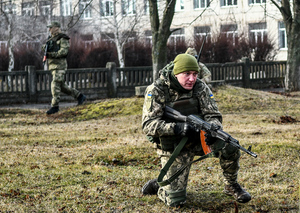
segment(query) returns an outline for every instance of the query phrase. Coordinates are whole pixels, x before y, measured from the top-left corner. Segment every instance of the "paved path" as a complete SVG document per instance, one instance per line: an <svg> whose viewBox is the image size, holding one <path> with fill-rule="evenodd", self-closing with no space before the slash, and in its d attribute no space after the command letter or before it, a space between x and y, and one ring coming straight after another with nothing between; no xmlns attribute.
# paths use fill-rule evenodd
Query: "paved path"
<svg viewBox="0 0 300 213"><path fill-rule="evenodd" d="M50 103L39 103L35 104L33 103L29 103L27 104L18 104L4 105L0 105L0 108L13 108L30 109L50 109L51 106ZM60 108L72 107L77 105L77 102L61 102L59 105Z"/></svg>

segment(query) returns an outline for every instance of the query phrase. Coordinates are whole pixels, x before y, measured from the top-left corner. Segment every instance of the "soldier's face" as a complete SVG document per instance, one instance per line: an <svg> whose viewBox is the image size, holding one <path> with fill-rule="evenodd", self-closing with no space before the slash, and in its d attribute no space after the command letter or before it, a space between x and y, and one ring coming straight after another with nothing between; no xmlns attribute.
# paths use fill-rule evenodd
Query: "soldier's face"
<svg viewBox="0 0 300 213"><path fill-rule="evenodd" d="M50 27L49 30L49 31L52 35L59 29L56 27Z"/></svg>
<svg viewBox="0 0 300 213"><path fill-rule="evenodd" d="M183 72L176 75L177 79L180 84L184 89L189 90L193 89L193 87L196 82L197 76L198 76L198 72L196 71L185 71L187 72Z"/></svg>

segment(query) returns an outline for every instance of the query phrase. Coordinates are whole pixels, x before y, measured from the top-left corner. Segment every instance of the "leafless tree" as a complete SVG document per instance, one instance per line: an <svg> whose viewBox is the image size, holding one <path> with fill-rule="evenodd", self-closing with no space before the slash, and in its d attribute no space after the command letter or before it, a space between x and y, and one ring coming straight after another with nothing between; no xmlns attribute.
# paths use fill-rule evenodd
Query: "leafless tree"
<svg viewBox="0 0 300 213"><path fill-rule="evenodd" d="M288 91L300 91L300 53L299 55L300 47L300 41L299 37L300 33L300 0L294 0L293 1L287 0L281 0L281 4L274 0L270 1L278 8L282 15L286 30L287 38L288 54L287 63L287 67L285 79L285 89Z"/></svg>
<svg viewBox="0 0 300 213"><path fill-rule="evenodd" d="M158 0L149 0L150 19L152 35L152 54L153 74L153 78L156 79L158 78L158 71L163 68L166 64L167 60L167 43L168 39L172 32L170 29L174 15L175 9L176 0L166 0L163 10L161 19L158 8Z"/></svg>
<svg viewBox="0 0 300 213"><path fill-rule="evenodd" d="M14 64L15 60L13 52L15 42L14 39L13 32L15 21L15 14L13 14L13 6L12 1L8 1L4 2L1 1L1 16L2 14L7 25L8 39L8 40L7 44L9 57L9 62L8 71L11 72L14 68ZM11 78L12 77L8 76L8 86L11 87Z"/></svg>

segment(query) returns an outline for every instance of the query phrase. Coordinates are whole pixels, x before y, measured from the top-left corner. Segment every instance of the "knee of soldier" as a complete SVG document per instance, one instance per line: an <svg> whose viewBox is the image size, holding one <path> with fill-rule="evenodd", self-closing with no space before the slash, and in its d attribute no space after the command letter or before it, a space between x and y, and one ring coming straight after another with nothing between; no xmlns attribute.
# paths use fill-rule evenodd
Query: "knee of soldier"
<svg viewBox="0 0 300 213"><path fill-rule="evenodd" d="M221 149L218 156L216 157L222 157L223 159L230 160L237 160L240 156L240 150L236 147L229 144L221 140L217 140L213 145L213 149L215 150L217 149Z"/></svg>
<svg viewBox="0 0 300 213"><path fill-rule="evenodd" d="M221 153L223 159L230 160L234 160L234 161L239 159L241 155L240 150L238 148L227 143L226 143L224 148Z"/></svg>

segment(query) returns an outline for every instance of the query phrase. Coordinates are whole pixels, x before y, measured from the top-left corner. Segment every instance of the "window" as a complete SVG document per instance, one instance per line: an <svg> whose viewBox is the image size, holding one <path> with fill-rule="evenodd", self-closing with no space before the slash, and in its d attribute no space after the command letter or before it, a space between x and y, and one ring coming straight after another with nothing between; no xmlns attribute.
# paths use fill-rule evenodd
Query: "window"
<svg viewBox="0 0 300 213"><path fill-rule="evenodd" d="M71 0L61 0L61 15L64 16L70 16L72 13L72 9Z"/></svg>
<svg viewBox="0 0 300 213"><path fill-rule="evenodd" d="M113 3L114 4L112 0L100 0L100 16L105 16L103 17L112 16L114 15L114 7Z"/></svg>
<svg viewBox="0 0 300 213"><path fill-rule="evenodd" d="M175 12L184 10L184 0L176 0L175 8Z"/></svg>
<svg viewBox="0 0 300 213"><path fill-rule="evenodd" d="M181 28L181 29L174 32L170 35L169 40L169 44L174 45L172 46L176 46L177 43L183 42L185 41L184 28Z"/></svg>
<svg viewBox="0 0 300 213"><path fill-rule="evenodd" d="M9 3L11 4L8 3L6 5L5 3L4 9L5 14L6 13L10 13L8 12L12 11L12 14L16 15L16 4L12 3L14 4Z"/></svg>
<svg viewBox="0 0 300 213"><path fill-rule="evenodd" d="M249 4L261 4L266 3L266 0L249 0Z"/></svg>
<svg viewBox="0 0 300 213"><path fill-rule="evenodd" d="M84 19L90 19L91 17L91 8L90 3L91 5L92 0L80 0L79 5L79 14L81 14L81 18Z"/></svg>
<svg viewBox="0 0 300 213"><path fill-rule="evenodd" d="M284 22L279 22L279 48L284 49L282 48L287 48L287 43L286 30Z"/></svg>
<svg viewBox="0 0 300 213"><path fill-rule="evenodd" d="M44 16L52 15L51 14L51 3L48 1L41 1L39 7L40 5L40 14Z"/></svg>
<svg viewBox="0 0 300 213"><path fill-rule="evenodd" d="M34 14L34 8L35 10L34 5L34 3L32 2L28 2L26 3L22 3L22 15L25 16L33 16Z"/></svg>
<svg viewBox="0 0 300 213"><path fill-rule="evenodd" d="M101 40L106 42L113 43L114 39L115 38L114 33L101 33Z"/></svg>
<svg viewBox="0 0 300 213"><path fill-rule="evenodd" d="M197 37L205 37L207 34L207 39L210 39L211 37L211 30L209 26L197 26L199 27L194 27L194 36Z"/></svg>
<svg viewBox="0 0 300 213"><path fill-rule="evenodd" d="M136 4L135 0L122 0L122 14L125 15L131 15L136 14Z"/></svg>
<svg viewBox="0 0 300 213"><path fill-rule="evenodd" d="M194 9L197 9L209 7L210 3L210 0L194 0Z"/></svg>
<svg viewBox="0 0 300 213"><path fill-rule="evenodd" d="M149 0L144 0L144 13L145 15L149 14Z"/></svg>
<svg viewBox="0 0 300 213"><path fill-rule="evenodd" d="M151 46L152 42L152 34L151 30L146 30L145 33L145 42L146 44L150 44Z"/></svg>
<svg viewBox="0 0 300 213"><path fill-rule="evenodd" d="M94 43L93 38L93 34L81 34L80 37L84 45L85 49L89 47L92 47L93 43Z"/></svg>
<svg viewBox="0 0 300 213"><path fill-rule="evenodd" d="M235 45L238 39L237 25L233 24L234 25L222 25L221 28L221 33L226 35L226 37L232 40L233 44L234 45Z"/></svg>
<svg viewBox="0 0 300 213"><path fill-rule="evenodd" d="M249 24L249 38L250 42L256 42L254 43L263 42L264 40L264 39L267 35L266 23L252 23L254 24Z"/></svg>
<svg viewBox="0 0 300 213"><path fill-rule="evenodd" d="M221 6L236 6L237 4L237 0L221 0L220 3L221 1Z"/></svg>

